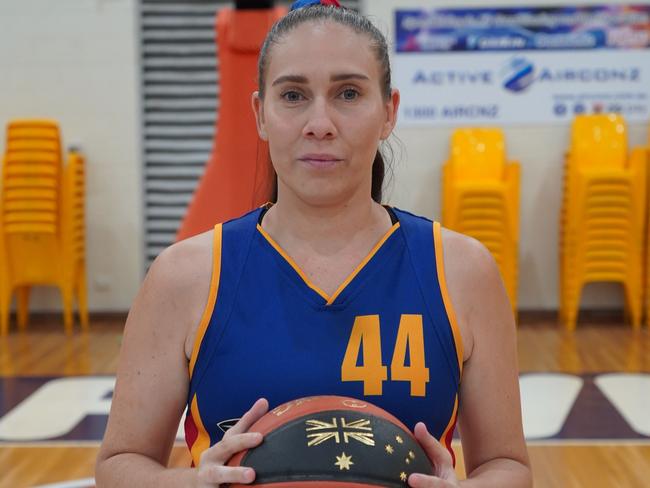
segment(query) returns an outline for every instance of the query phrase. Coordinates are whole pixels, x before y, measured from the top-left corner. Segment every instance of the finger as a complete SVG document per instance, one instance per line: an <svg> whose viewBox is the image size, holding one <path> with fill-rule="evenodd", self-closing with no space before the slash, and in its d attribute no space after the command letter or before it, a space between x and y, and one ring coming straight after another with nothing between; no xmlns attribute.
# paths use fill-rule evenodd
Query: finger
<svg viewBox="0 0 650 488"><path fill-rule="evenodd" d="M434 476L428 476L420 474L411 474L408 479L408 485L412 488L453 488L457 486L450 482Z"/></svg>
<svg viewBox="0 0 650 488"><path fill-rule="evenodd" d="M248 484L254 481L255 477L255 472L252 468L244 467L230 467L214 465L211 465L199 470L198 476L200 484L208 484L212 486L230 483L235 483Z"/></svg>
<svg viewBox="0 0 650 488"><path fill-rule="evenodd" d="M434 464L435 472L440 475L449 471L453 471L453 461L450 453L440 442L429 433L424 423L420 422L415 426L414 433L416 438L420 443L431 461Z"/></svg>
<svg viewBox="0 0 650 488"><path fill-rule="evenodd" d="M209 463L224 464L235 454L245 450L255 447L261 443L263 439L262 433L244 433L225 437L216 444L205 451L201 457L201 464L207 462Z"/></svg>
<svg viewBox="0 0 650 488"><path fill-rule="evenodd" d="M229 436L246 432L249 430L250 426L265 414L267 413L269 406L268 401L263 398L259 398L253 405L232 428L228 429L227 433Z"/></svg>

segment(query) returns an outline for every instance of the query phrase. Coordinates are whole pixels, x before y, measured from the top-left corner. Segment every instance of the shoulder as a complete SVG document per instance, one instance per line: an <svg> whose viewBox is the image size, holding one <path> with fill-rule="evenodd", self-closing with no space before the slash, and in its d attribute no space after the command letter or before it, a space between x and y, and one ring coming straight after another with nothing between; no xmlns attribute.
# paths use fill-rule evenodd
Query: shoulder
<svg viewBox="0 0 650 488"><path fill-rule="evenodd" d="M449 260L451 265L457 268L456 271L466 271L460 274L466 276L472 273L488 273L492 271L498 271L495 261L488 249L478 240L464 234L459 233L443 227L441 233L445 257L445 264Z"/></svg>
<svg viewBox="0 0 650 488"><path fill-rule="evenodd" d="M190 302L197 297L202 297L207 300L213 268L213 260L215 237L217 237L218 244L221 245L223 236L227 235L233 243L240 244L245 235L255 229L255 223L259 213L259 208L240 217L228 221L208 231L175 243L164 250L153 262L145 279L145 285L150 284L162 293L179 297ZM219 231L219 236L215 236L215 228ZM242 246L235 245L230 247L238 248ZM199 316L203 313L201 309Z"/></svg>
<svg viewBox="0 0 650 488"><path fill-rule="evenodd" d="M159 287L167 292L182 293L188 286L193 287L197 280L206 274L210 274L211 268L205 264L212 262L214 229L173 244L161 252L153 262L147 274L145 281L153 281Z"/></svg>
<svg viewBox="0 0 650 488"><path fill-rule="evenodd" d="M173 333L184 339L186 355L189 357L195 333L208 300L213 266L213 252L214 230L211 230L176 243L165 249L153 262L144 281L140 295L151 297L152 305L160 307L156 310L166 310L163 323L176 329Z"/></svg>
<svg viewBox="0 0 650 488"><path fill-rule="evenodd" d="M445 272L445 278L450 297L455 311L463 339L466 361L471 355L476 337L480 336L486 326L486 318L491 314L499 314L510 313L509 305L498 267L493 257L487 248L477 240L466 235L443 228L441 232Z"/></svg>

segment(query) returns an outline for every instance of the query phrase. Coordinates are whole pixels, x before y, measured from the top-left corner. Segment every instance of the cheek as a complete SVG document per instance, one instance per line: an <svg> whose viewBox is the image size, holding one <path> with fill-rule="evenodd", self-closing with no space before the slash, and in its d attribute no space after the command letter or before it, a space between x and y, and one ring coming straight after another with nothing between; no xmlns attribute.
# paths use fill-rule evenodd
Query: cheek
<svg viewBox="0 0 650 488"><path fill-rule="evenodd" d="M367 158L368 154L372 154L373 159L381 139L383 127L382 118L384 114L375 110L351 120L346 130L349 136L347 138L362 157Z"/></svg>
<svg viewBox="0 0 650 488"><path fill-rule="evenodd" d="M378 104L376 99L373 98L357 108L354 113L352 113L346 119L353 130L363 134L364 139L369 138L379 139L383 125L383 121L386 115L382 107Z"/></svg>
<svg viewBox="0 0 650 488"><path fill-rule="evenodd" d="M295 130L303 116L302 111L294 108L290 109L284 107L278 106L275 103L270 105L267 114L267 119L268 125L274 128L276 132L280 131Z"/></svg>
<svg viewBox="0 0 650 488"><path fill-rule="evenodd" d="M292 145L300 134L300 131L292 121L291 118L274 116L273 114L269 114L267 121L267 135L269 139L269 145L272 156L280 157L290 151Z"/></svg>

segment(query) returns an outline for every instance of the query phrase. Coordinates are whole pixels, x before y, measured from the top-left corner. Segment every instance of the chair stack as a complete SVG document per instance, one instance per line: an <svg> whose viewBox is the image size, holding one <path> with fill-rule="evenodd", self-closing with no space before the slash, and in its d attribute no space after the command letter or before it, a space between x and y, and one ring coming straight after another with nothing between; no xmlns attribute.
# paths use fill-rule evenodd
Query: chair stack
<svg viewBox="0 0 650 488"><path fill-rule="evenodd" d="M570 149L566 156L563 200L560 231L560 319L568 330L574 330L577 323L581 291L585 284L591 282L619 282L624 286L626 314L636 329L640 326L642 313L644 231L646 211L646 153L639 147L628 154L626 125L622 116L615 114L578 115L573 122Z"/></svg>
<svg viewBox="0 0 650 488"><path fill-rule="evenodd" d="M63 208L67 210L63 212L63 231L62 235L64 243L65 258L66 283L72 283L73 295L77 299L80 322L84 328L88 327L89 321L87 303L86 269L85 250L85 164L82 155L74 149L68 152L67 164L64 170L63 187Z"/></svg>
<svg viewBox="0 0 650 488"><path fill-rule="evenodd" d="M645 270L644 293L645 323L650 329L650 221L646 221L646 238L645 247L646 251L645 258ZM648 133L648 139L646 147L646 164L650 163L650 127ZM650 209L645 217L650 220ZM649 201L650 199L650 195L646 194ZM650 179L650 172L648 172L648 176ZM649 187L650 189L650 182L648 182Z"/></svg>
<svg viewBox="0 0 650 488"><path fill-rule="evenodd" d="M516 162L508 162L506 158L504 136L499 128L462 128L454 131L451 142L451 155L449 160L443 167L443 185L442 220L445 227L473 237L483 243L491 253L499 267L513 310L517 311L519 218L520 165Z"/></svg>
<svg viewBox="0 0 650 488"><path fill-rule="evenodd" d="M6 148L3 162L0 225L0 333L5 336L9 329L9 315L12 296L16 294L18 326L22 329L27 326L29 297L32 286L41 285L58 286L63 300L65 331L70 334L73 324L73 299L77 298L82 326L88 328L88 318L86 302L84 232L84 162L80 154L70 153L68 165L63 169L59 129L56 122L45 120L18 120L10 123L7 129Z"/></svg>

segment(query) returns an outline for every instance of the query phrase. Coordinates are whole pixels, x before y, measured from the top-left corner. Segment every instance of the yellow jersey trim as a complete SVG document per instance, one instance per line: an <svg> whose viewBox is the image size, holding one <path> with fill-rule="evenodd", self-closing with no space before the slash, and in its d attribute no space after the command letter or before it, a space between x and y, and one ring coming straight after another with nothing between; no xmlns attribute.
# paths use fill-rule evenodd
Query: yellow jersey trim
<svg viewBox="0 0 650 488"><path fill-rule="evenodd" d="M213 244L213 266L208 299L206 306L203 312L195 338L189 365L189 376L192 377L193 371L195 366L202 341L210 321L216 301L220 278L221 264L222 224L217 224L214 229Z"/></svg>
<svg viewBox="0 0 650 488"><path fill-rule="evenodd" d="M434 236L436 263L439 284L445 308L451 327L456 349L460 375L462 376L464 351L462 338L453 306L448 292L445 274L441 227L440 222L434 222L433 228Z"/></svg>
<svg viewBox="0 0 650 488"><path fill-rule="evenodd" d="M333 304L336 299L368 263L386 241L400 226L399 222L394 224L355 269L341 284L334 293L330 296L324 291L314 284L300 268L297 264L273 239L258 223L257 229L275 250L282 256L301 278L309 288L313 290L325 300L327 305Z"/></svg>
<svg viewBox="0 0 650 488"><path fill-rule="evenodd" d="M322 290L310 281L310 280L295 262L273 239L258 223L256 228L269 243L290 265L307 285L307 286L313 290L326 300L329 299L328 295Z"/></svg>
<svg viewBox="0 0 650 488"><path fill-rule="evenodd" d="M210 447L210 437L205 428L198 408L198 403L196 393L193 397L191 405L191 414L198 431L198 436L191 448L191 456L195 467L199 466L201 454Z"/></svg>
<svg viewBox="0 0 650 488"><path fill-rule="evenodd" d="M386 241L400 226L399 221L392 226L384 236L373 248L360 264L355 269L343 282L329 299L326 305L331 305L342 292L367 264L378 251Z"/></svg>

